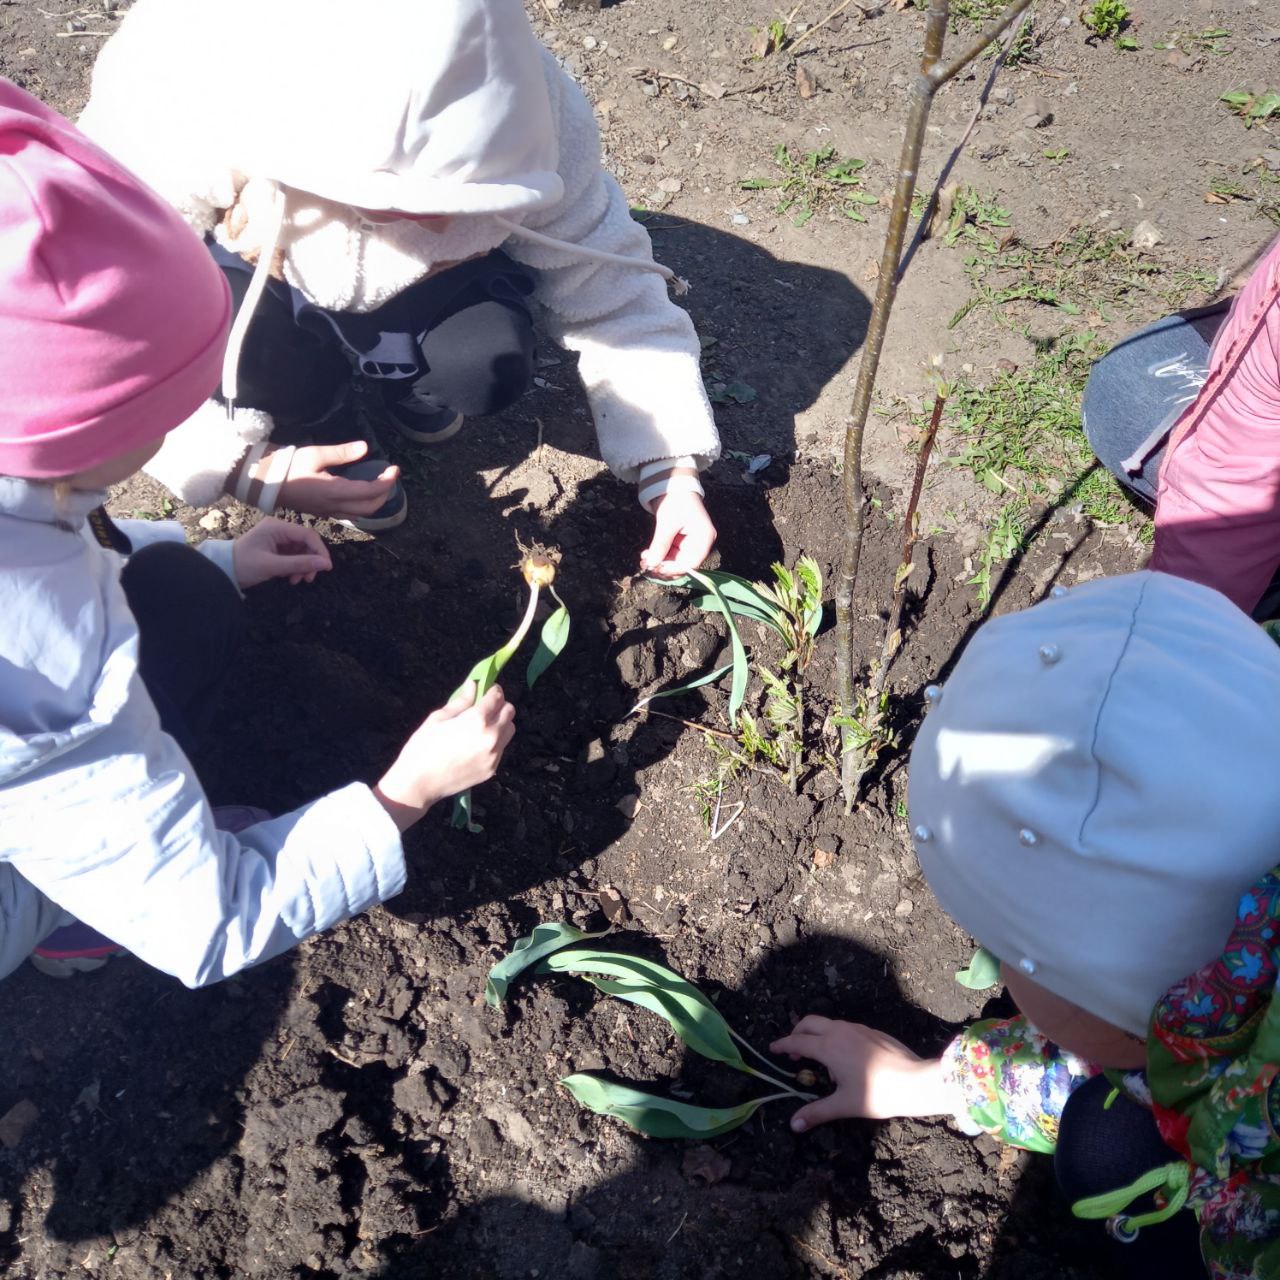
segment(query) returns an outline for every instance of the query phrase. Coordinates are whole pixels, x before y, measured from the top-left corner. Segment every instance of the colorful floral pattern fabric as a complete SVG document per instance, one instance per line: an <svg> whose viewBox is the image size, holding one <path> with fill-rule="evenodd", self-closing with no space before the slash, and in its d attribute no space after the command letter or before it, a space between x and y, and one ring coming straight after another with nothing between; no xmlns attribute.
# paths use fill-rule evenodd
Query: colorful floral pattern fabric
<svg viewBox="0 0 1280 1280"><path fill-rule="evenodd" d="M1006 1143L1049 1155L1056 1147L1060 1117L1071 1092L1101 1069L1061 1050L1023 1017L1003 1020L989 1019L971 1025L943 1052L944 1076L965 1105L957 1120L968 1133L984 1132Z"/></svg>
<svg viewBox="0 0 1280 1280"><path fill-rule="evenodd" d="M1164 1141L1193 1165L1187 1204L1200 1218L1202 1252L1212 1280L1280 1280L1280 871L1278 867L1240 898L1235 926L1222 956L1171 988L1152 1013L1146 1072L1106 1073L1134 1100L1152 1107ZM958 1120L966 1132L986 1132L1005 1142L1047 1154L1054 1150L1062 1111L1071 1092L1100 1069L1057 1048L1023 1018L981 1021L968 1027L944 1052L944 1072L964 1106Z"/></svg>
<svg viewBox="0 0 1280 1280"><path fill-rule="evenodd" d="M1234 927L1221 956L1171 988L1153 1012L1148 1045L1148 1074L1157 1122L1166 1142L1214 1180L1199 1189L1203 1250L1214 1277L1280 1280L1280 998L1280 871L1277 867L1240 898Z"/></svg>

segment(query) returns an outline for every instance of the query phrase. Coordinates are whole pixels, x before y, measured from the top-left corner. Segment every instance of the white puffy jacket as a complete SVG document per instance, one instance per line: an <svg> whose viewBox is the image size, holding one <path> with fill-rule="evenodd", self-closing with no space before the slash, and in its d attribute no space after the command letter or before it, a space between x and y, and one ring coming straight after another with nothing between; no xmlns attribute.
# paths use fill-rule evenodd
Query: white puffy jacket
<svg viewBox="0 0 1280 1280"><path fill-rule="evenodd" d="M670 271L654 263L648 234L631 218L626 197L601 165L598 129L589 102L534 36L519 0L222 0L138 0L99 57L81 127L164 195L196 230L255 261L261 250L312 303L330 310L368 312L439 267L500 248L536 272L535 297L552 338L578 354L605 462L623 479L634 480L642 464L690 455L701 468L719 455L719 440L700 374L698 340L687 314L666 295ZM203 413L172 433L149 471L190 502L211 502L246 449L271 430L262 414ZM405 221L372 227L353 208L456 215L442 234ZM233 369L247 314L229 344ZM236 207L234 234L222 213Z"/></svg>

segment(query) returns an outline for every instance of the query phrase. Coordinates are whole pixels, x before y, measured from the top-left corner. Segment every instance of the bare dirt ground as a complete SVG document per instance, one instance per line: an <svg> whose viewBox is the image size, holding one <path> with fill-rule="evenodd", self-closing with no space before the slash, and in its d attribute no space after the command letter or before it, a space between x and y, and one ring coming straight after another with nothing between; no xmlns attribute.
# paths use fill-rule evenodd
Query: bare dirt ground
<svg viewBox="0 0 1280 1280"><path fill-rule="evenodd" d="M67 985L24 969L0 986L0 1113L28 1101L37 1116L0 1158L0 1257L12 1277L547 1277L1092 1277L1046 1164L961 1137L945 1123L844 1124L798 1140L775 1105L707 1151L642 1139L582 1111L555 1083L567 1071L598 1068L729 1104L748 1094L681 1049L659 1022L553 978L520 985L502 1012L482 1004L485 969L540 918L600 925L599 892L613 886L631 908L617 945L664 960L713 993L732 1024L760 1047L810 1010L872 1021L933 1052L983 1003L951 980L971 949L920 882L905 822L905 755L925 684L943 673L985 611L1025 607L1052 586L1134 567L1143 553L1144 518L1111 495L1098 506L1075 501L1080 446L1037 436L1048 399L1016 427L1024 457L991 463L986 429L949 417L926 490L906 639L890 680L901 746L885 754L862 806L847 819L820 758L833 674L833 635L824 632L810 676L812 768L798 797L763 772L738 772L723 794L742 816L712 840L697 789L716 773L704 735L668 719L625 716L637 696L715 663L724 628L632 574L645 523L629 491L601 471L571 363L545 347L540 386L517 408L436 451L401 451L412 508L404 528L375 542L321 522L335 546L335 571L306 591L273 586L255 592L249 641L200 765L214 800L287 808L354 777L374 777L409 731L505 633L516 609L515 537L557 543L575 630L565 655L532 693L514 690L522 726L499 779L477 794L484 834L454 833L434 814L407 838L412 878L401 898L276 962L208 991L189 992L129 959ZM796 49L752 57L753 31L782 16L763 4L627 0L593 11L530 3L537 29L597 105L609 165L650 227L658 255L688 279L727 452L707 478L722 567L760 578L772 561L810 552L830 575L840 526L839 454L924 20L917 10L848 8L808 35L835 3L801 3L787 32ZM1273 88L1280 23L1258 0L1133 0L1133 51L1088 38L1077 5L1039 2L1019 63L1000 70L983 105L989 60L939 95L921 171L926 191L945 165L977 213L918 246L900 294L869 434L869 534L857 594L860 646L876 653L901 536L902 498L932 353L980 399L1073 341L1103 343L1144 320L1206 297L1275 232L1262 215L1275 134L1245 127L1216 100L1225 90ZM49 10L10 0L0 5L0 71L68 113L83 104L92 58L119 12ZM857 222L827 189L765 187L824 149L861 162ZM162 490L138 480L112 496L119 514L169 512ZM722 693L666 704L688 720L723 725ZM250 513L224 501L219 537L241 529ZM1144 220L1160 241L1140 256L1128 240ZM1065 266L1080 245L1104 247L1085 269ZM1029 280L1057 301L1005 298ZM1019 538L995 547L1000 520L1016 518ZM173 510L201 538L204 512ZM952 48L976 28L958 16Z"/></svg>

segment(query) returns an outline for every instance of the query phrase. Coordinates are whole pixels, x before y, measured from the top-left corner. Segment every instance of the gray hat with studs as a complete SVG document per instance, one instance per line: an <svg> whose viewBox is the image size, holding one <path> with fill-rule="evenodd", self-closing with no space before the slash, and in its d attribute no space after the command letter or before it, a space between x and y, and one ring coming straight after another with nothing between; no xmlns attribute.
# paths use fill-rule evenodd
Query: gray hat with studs
<svg viewBox="0 0 1280 1280"><path fill-rule="evenodd" d="M1280 860L1280 648L1225 597L1207 587L1159 573L1143 572L1088 583L1024 611L993 620L980 628L932 705L912 747L909 809L921 869L944 909L983 945L1053 993L1128 1031L1145 1036L1152 1007L1168 987L1220 953L1242 891Z"/></svg>

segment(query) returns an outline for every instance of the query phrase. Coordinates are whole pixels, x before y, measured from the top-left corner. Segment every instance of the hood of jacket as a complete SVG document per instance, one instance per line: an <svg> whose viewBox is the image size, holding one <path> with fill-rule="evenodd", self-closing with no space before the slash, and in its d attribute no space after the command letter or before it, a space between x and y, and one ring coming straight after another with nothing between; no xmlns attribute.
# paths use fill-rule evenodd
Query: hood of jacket
<svg viewBox="0 0 1280 1280"><path fill-rule="evenodd" d="M557 142L539 48L519 0L223 0L212 10L198 0L138 0L99 56L94 81L136 85L142 76L149 101L168 104L139 131L99 127L93 98L81 119L82 126L144 175L157 169L149 153L164 147L179 166L269 180L361 209L421 214L509 213L551 206L563 197Z"/></svg>

